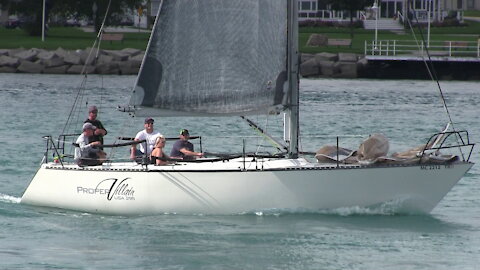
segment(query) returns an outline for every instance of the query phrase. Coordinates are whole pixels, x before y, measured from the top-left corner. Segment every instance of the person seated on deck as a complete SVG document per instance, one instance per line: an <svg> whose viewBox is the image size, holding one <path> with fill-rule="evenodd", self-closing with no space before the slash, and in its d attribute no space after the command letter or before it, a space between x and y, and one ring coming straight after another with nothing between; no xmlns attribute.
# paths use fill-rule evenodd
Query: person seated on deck
<svg viewBox="0 0 480 270"><path fill-rule="evenodd" d="M144 157L149 158L154 146L157 137L162 136L162 134L158 132L154 132L154 118L147 117L144 122L144 127L145 129L137 133L134 140L139 141L146 140L146 142L139 143L139 149L136 148L136 144L133 144L131 148L130 158L138 163L142 163ZM147 159L146 163L151 163Z"/></svg>
<svg viewBox="0 0 480 270"><path fill-rule="evenodd" d="M165 146L166 139L162 136L158 136L155 142L155 144L153 150L150 157L151 162L156 165L165 165L170 163L166 160L170 158L165 154L163 150Z"/></svg>
<svg viewBox="0 0 480 270"><path fill-rule="evenodd" d="M108 133L104 126L103 125L100 120L97 119L98 112L98 108L97 107L93 105L88 107L88 114L89 112L88 118L83 122L86 123L90 123L94 126L96 127L96 128L93 135L89 139L90 142L99 141L103 146L104 142L103 137Z"/></svg>
<svg viewBox="0 0 480 270"><path fill-rule="evenodd" d="M198 157L202 157L204 153L196 152L195 153L194 148L193 144L188 141L190 137L189 135L189 131L186 129L182 129L180 132L180 139L175 142L173 146L170 154L171 158L181 159L186 160L193 160Z"/></svg>
<svg viewBox="0 0 480 270"><path fill-rule="evenodd" d="M79 146L76 146L74 159L76 163L80 166L92 166L101 165L105 161L106 153L101 150L100 148L102 144L98 141L90 142L89 139L94 133L96 127L90 123L84 123L82 129L82 134L77 138L76 143Z"/></svg>

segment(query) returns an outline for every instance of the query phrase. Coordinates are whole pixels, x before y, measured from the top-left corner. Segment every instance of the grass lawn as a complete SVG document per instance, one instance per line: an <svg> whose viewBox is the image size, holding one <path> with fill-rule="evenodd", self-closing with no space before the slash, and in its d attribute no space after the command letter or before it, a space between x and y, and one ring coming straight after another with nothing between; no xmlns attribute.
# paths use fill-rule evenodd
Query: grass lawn
<svg viewBox="0 0 480 270"><path fill-rule="evenodd" d="M66 49L82 49L92 46L96 36L96 33L87 33L78 28L70 27L52 27L48 32L44 42L41 41L41 37L36 37L30 36L24 31L20 29L7 29L0 26L0 48L20 48L18 47L29 48L56 49L59 47ZM149 33L124 33L124 38L123 42L117 41L112 42L103 40L101 48L108 49L116 50L126 48L133 48L145 50L147 43L148 43Z"/></svg>
<svg viewBox="0 0 480 270"><path fill-rule="evenodd" d="M468 10L464 11L464 16L475 17L480 17L480 10Z"/></svg>
<svg viewBox="0 0 480 270"><path fill-rule="evenodd" d="M347 47L343 46L339 47L330 46L316 47L305 46L311 34L315 33L324 34L330 38L341 39L350 39L350 28L320 27L300 27L299 42L300 51L306 53L333 52L331 53L343 52L364 53L365 42L371 43L375 37L375 30L366 30L362 28L355 28L351 47ZM466 21L467 26L455 27L431 27L430 41L468 41L477 42L480 37L480 22L470 21ZM411 31L406 30L404 34L397 34L390 31L378 31L378 40L391 40L404 41L408 40L413 41L414 37ZM415 31L416 40L421 40L420 30L417 28ZM425 28L421 30L426 40L427 29Z"/></svg>
<svg viewBox="0 0 480 270"><path fill-rule="evenodd" d="M28 36L25 31L18 29L7 29L0 26L0 48L33 48L56 49L59 47L66 49L82 49L92 46L96 35L97 34L84 32L80 28L66 27L53 27L49 30L44 43L40 37L36 37ZM299 46L301 52L306 53L333 52L331 53L344 52L364 53L365 42L371 43L374 39L374 30L367 30L360 28L354 29L354 36L351 47L339 46L341 47L331 47L327 46L319 47L307 47L306 43L311 34L316 33L324 34L331 38L346 39L350 38L350 28L326 27L301 27L299 30ZM480 36L480 22L466 21L468 25L460 27L431 27L431 41L477 41ZM137 32L125 33L123 42L116 41L112 42L106 41L102 41L102 49L113 49L134 48L144 50L148 42L149 33ZM408 31L404 34L398 34L388 31L378 31L378 40L414 40L413 35ZM416 31L417 39L421 39L418 28ZM426 29L422 29L424 36L426 36Z"/></svg>

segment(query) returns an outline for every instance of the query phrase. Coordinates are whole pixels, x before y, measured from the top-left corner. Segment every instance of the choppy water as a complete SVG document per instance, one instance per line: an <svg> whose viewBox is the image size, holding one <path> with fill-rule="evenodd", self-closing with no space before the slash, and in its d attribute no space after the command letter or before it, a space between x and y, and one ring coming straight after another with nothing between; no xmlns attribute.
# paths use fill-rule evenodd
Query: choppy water
<svg viewBox="0 0 480 270"><path fill-rule="evenodd" d="M386 209L364 209L356 207L316 213L289 213L278 210L223 216L174 214L140 217L101 216L55 209L40 208L19 204L21 195L38 167L45 147L41 135L59 134L72 104L75 91L80 82L79 76L0 74L0 103L2 123L0 127L0 238L0 269L480 269L480 228L479 169L475 166L429 215L393 215ZM424 143L431 133L439 130L448 121L434 83L422 81L335 80L301 80L302 117L301 142L304 151L313 151L325 144L335 144L335 136L351 134L365 136L372 133L384 133L390 140L392 152ZM116 105L127 103L134 76L90 76L87 83L88 103L100 105L100 118L109 131L107 142L119 135L131 136L143 126L142 119L131 118L115 111ZM193 134L203 135L203 150L219 151L242 146L227 144L225 136L255 135L246 125L236 118L157 119L155 127L168 136L175 136L180 128L189 128ZM448 105L457 129L468 128L474 143L480 139L479 113L480 82L444 82L442 86L446 94ZM262 124L268 123L268 130L277 136L281 136L281 117L254 118ZM355 148L363 138L342 136L341 145ZM479 151L475 149L471 159L479 163ZM252 138L249 143L262 143L262 139ZM80 115L78 121L82 121L87 115Z"/></svg>

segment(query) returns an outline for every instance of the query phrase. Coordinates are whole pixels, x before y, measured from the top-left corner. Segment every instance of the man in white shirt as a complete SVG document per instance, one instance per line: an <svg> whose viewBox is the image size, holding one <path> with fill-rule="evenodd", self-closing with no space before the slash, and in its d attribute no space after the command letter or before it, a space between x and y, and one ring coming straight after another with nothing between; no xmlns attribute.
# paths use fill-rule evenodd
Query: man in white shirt
<svg viewBox="0 0 480 270"><path fill-rule="evenodd" d="M135 141L141 141L146 140L145 142L139 143L139 149L137 149L136 144L132 145L130 158L140 163L143 157L149 157L152 151L156 141L157 137L162 136L162 134L158 132L154 132L154 119L150 117L147 117L144 122L144 127L145 129L137 133L135 137Z"/></svg>

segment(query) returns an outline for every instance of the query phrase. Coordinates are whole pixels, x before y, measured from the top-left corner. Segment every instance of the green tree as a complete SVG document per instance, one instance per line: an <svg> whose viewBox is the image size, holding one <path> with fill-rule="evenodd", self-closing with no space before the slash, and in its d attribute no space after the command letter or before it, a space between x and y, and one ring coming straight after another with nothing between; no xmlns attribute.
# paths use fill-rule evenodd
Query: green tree
<svg viewBox="0 0 480 270"><path fill-rule="evenodd" d="M118 25L124 16L132 11L137 9L144 1L140 0L111 0L109 11L109 14L105 14L110 0L56 0L58 3L56 10L66 16L76 16L74 17L93 19L96 31L98 31L105 16L107 16L106 21L106 25Z"/></svg>
<svg viewBox="0 0 480 270"><path fill-rule="evenodd" d="M119 23L124 15L136 9L144 1L140 0L111 0L109 15L106 12L109 0L46 0L46 13L47 18L53 14L68 18L72 17L81 19L94 20L95 29L98 31L105 16L107 16L106 25L114 25ZM0 0L0 6L8 7L9 13L16 14L25 19L25 30L31 35L41 35L42 21L43 0Z"/></svg>
<svg viewBox="0 0 480 270"><path fill-rule="evenodd" d="M22 20L24 29L31 35L41 35L42 27L42 21L43 1L37 1L33 0L29 1L15 0L0 0L0 5L7 7L9 14L15 14L19 16Z"/></svg>
<svg viewBox="0 0 480 270"><path fill-rule="evenodd" d="M350 22L350 36L352 40L354 36L354 27L353 18L356 12L365 9L365 7L372 6L374 2L374 0L329 0L329 2L334 10L344 11L348 11L349 12Z"/></svg>

